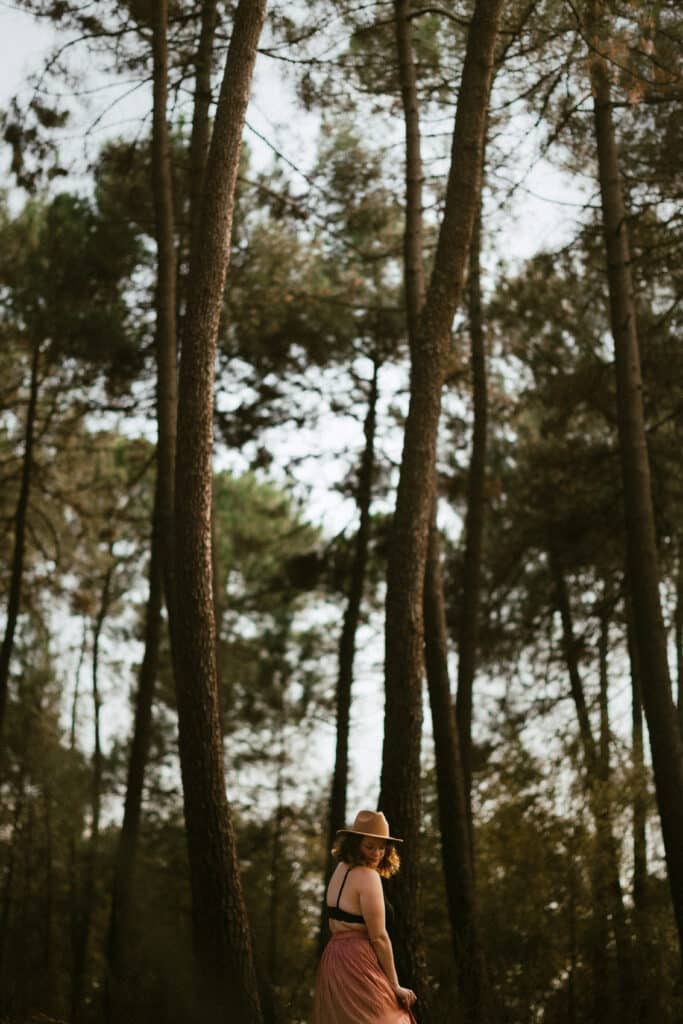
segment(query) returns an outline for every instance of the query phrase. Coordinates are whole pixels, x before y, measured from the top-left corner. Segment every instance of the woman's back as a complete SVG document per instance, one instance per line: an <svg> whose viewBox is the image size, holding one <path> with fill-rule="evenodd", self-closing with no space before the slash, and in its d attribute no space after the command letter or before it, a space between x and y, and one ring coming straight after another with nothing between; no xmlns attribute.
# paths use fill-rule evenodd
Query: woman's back
<svg viewBox="0 0 683 1024"><path fill-rule="evenodd" d="M342 861L337 865L328 885L326 900L328 909L329 926L332 933L336 930L348 928L357 929L366 929L366 924L361 911L362 873L371 870L362 866L354 866Z"/></svg>

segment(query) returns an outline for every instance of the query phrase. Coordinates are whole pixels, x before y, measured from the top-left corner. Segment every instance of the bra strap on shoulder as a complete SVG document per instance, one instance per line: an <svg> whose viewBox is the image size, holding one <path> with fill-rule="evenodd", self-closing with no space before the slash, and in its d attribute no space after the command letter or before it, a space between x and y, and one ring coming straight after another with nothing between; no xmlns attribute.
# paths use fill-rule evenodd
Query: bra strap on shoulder
<svg viewBox="0 0 683 1024"><path fill-rule="evenodd" d="M349 874L352 869L352 866L348 868L340 887L338 893L336 904L337 909L339 909L339 904L341 895L345 884Z"/></svg>

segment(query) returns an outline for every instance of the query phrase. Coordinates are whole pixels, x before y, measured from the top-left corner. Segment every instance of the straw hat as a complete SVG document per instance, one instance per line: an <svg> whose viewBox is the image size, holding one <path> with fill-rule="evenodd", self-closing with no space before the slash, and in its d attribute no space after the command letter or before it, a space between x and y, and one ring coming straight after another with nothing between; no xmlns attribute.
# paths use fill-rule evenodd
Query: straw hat
<svg viewBox="0 0 683 1024"><path fill-rule="evenodd" d="M386 840L393 842L403 842L403 840L393 837L389 834L389 825L385 815L381 812L375 812L366 810L362 810L357 814L352 827L347 827L337 830L337 834L344 833L348 833Z"/></svg>

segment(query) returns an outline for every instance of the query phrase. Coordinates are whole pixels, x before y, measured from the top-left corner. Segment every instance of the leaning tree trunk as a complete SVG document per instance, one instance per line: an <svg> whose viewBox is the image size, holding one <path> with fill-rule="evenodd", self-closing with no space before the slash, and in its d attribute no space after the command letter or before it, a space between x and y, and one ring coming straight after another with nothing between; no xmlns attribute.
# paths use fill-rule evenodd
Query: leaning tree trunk
<svg viewBox="0 0 683 1024"><path fill-rule="evenodd" d="M381 793L381 803L394 830L405 839L409 854L392 888L396 907L395 946L399 978L415 987L420 1003L421 1020L428 1020L428 994L418 907L418 870L417 851L420 821L420 748L422 723L423 621L422 604L435 463L436 438L441 406L441 394L451 343L452 320L461 296L466 262L480 190L484 137L496 36L502 0L478 0L471 20L457 108L445 207L437 244L434 266L411 352L411 388L388 569L386 608L386 696Z"/></svg>
<svg viewBox="0 0 683 1024"><path fill-rule="evenodd" d="M627 642L631 672L632 702L632 833L633 880L632 884L635 975L636 1003L634 1017L639 1024L658 1019L655 1007L656 998L651 980L655 973L653 969L659 955L659 949L653 941L648 910L647 833L647 783L648 773L644 757L643 717L640 674L631 619L630 601L626 600Z"/></svg>
<svg viewBox="0 0 683 1024"><path fill-rule="evenodd" d="M458 638L458 672L456 706L456 721L459 732L465 794L471 838L472 834L471 794L472 784L472 738L473 692L479 634L481 571L485 502L485 475L487 452L488 393L485 344L481 306L480 260L481 240L481 217L477 216L474 227L469 264L468 296L470 337L470 356L474 413L472 447L467 486L467 502L465 522L465 548L462 587L462 608Z"/></svg>
<svg viewBox="0 0 683 1024"><path fill-rule="evenodd" d="M84 874L75 944L71 997L71 1018L74 1024L80 1024L85 1015L85 985L87 977L88 955L95 900L95 883L99 857L100 825L103 761L100 733L100 720L101 702L99 687L100 642L104 623L110 606L113 563L109 552L110 563L105 572L100 599L100 604L93 628L92 685L94 729L94 744L92 764L90 833L84 860Z"/></svg>
<svg viewBox="0 0 683 1024"><path fill-rule="evenodd" d="M375 357L364 427L365 443L360 463L356 496L359 518L346 607L339 642L336 696L336 747L330 799L327 840L327 851L331 850L337 829L345 825L348 772L348 752L351 698L357 632L365 580L370 530L370 512L375 461L374 448L375 442L379 360ZM328 851L323 889L323 898L318 934L318 948L321 953L327 934L326 891L333 867L333 860Z"/></svg>
<svg viewBox="0 0 683 1024"><path fill-rule="evenodd" d="M469 838L458 736L453 711L447 660L448 644L436 518L437 496L435 483L434 510L430 529L424 587L425 661L433 725L442 856L452 938L466 1021L485 1020L483 958L477 929L472 850ZM404 239L404 273L408 332L411 348L416 345L420 318L425 294L423 250L423 168L421 150L418 89L412 39L411 8L409 0L395 0L395 15L398 61L406 135L406 209Z"/></svg>
<svg viewBox="0 0 683 1024"><path fill-rule="evenodd" d="M115 858L111 905L106 948L107 972L104 988L106 1017L110 1022L125 1019L126 1013L122 1000L125 996L126 954L129 947L129 927L135 865L139 837L144 778L147 762L151 730L153 698L157 674L161 626L162 588L160 562L158 520L158 487L154 505L149 572L149 589L145 617L144 653L138 679L132 740L129 758L123 820Z"/></svg>
<svg viewBox="0 0 683 1024"><path fill-rule="evenodd" d="M568 590L559 557L551 542L548 548L548 562L555 593L555 602L561 618L563 651L569 677L571 693L577 715L585 772L586 787L596 834L596 847L594 881L596 892L596 915L609 911L611 918L617 954L622 1001L627 1005L631 986L632 959L620 878L618 853L609 801L609 771L605 748L607 741L607 728L601 734L600 743L596 743L591 724L579 665L577 645ZM605 994L600 987L598 978L597 996L601 1001Z"/></svg>
<svg viewBox="0 0 683 1024"><path fill-rule="evenodd" d="M618 431L624 493L628 580L633 611L635 641L641 673L643 703L649 732L657 800L662 829L668 875L678 930L680 952L683 957L683 744L673 701L659 589L657 546L643 408L641 369L627 221L612 115L611 86L607 62L603 54L608 42L603 33L601 0L591 0L589 32L591 40L590 73L594 102L594 118L609 291L611 332L614 340Z"/></svg>
<svg viewBox="0 0 683 1024"><path fill-rule="evenodd" d="M158 438L157 445L157 475L152 522L148 596L145 627L145 650L139 676L123 820L115 861L111 908L106 950L107 970L104 987L104 1004L108 1020L118 1020L124 1012L118 1004L126 991L123 981L130 903L139 831L144 777L148 753L154 688L156 679L161 628L162 574L165 581L169 629L173 631L174 557L174 523L173 519L177 397L176 274L173 203L169 137L166 113L168 84L168 57L167 38L168 0L160 0L155 6L153 29L153 107L152 154L157 262L156 322Z"/></svg>
<svg viewBox="0 0 683 1024"><path fill-rule="evenodd" d="M482 1024L489 1018L484 959L478 924L470 828L459 744L448 670L448 643L438 533L436 522L436 498L435 494L434 515L430 531L425 579L424 612L425 658L435 749L437 794L445 888L462 1005L462 1020L467 1024Z"/></svg>
<svg viewBox="0 0 683 1024"><path fill-rule="evenodd" d="M10 1010L10 1006L5 1004L2 994L7 988L3 985L5 972L5 960L10 934L10 924L18 846L21 838L21 825L25 802L25 792L26 772L22 766L16 785L16 794L14 804L9 842L6 842L7 852L7 858L3 866L2 891L0 897L0 1011L4 1013Z"/></svg>
<svg viewBox="0 0 683 1024"><path fill-rule="evenodd" d="M188 268L196 261L196 251L201 242L200 222L201 207L204 190L204 179L211 135L210 109L212 96L212 71L215 36L218 22L218 0L203 0L201 7L200 33L194 62L195 84L192 122L189 151L189 175L187 183L189 199L189 252L187 262ZM216 539L216 497L214 492L212 511L212 549L214 620L216 624L216 640L217 660L220 655L220 637L223 599ZM188 278L187 273L179 278L180 306L184 309L186 305Z"/></svg>
<svg viewBox="0 0 683 1024"><path fill-rule="evenodd" d="M214 40L217 24L217 0L203 0L202 7L200 34L195 61L195 90L190 144L189 207L190 237L190 266L196 258L196 251L200 241L200 215L204 184L204 177L210 141L210 109L212 94L211 74L212 70Z"/></svg>
<svg viewBox="0 0 683 1024"><path fill-rule="evenodd" d="M29 392L29 399L26 416L24 450L20 487L14 519L14 546L7 604L5 631L0 652L0 772L2 768L2 738L7 701L11 657L13 648L16 625L20 609L24 561L26 528L32 471L35 428L39 383L40 346L36 341L33 346Z"/></svg>
<svg viewBox="0 0 683 1024"><path fill-rule="evenodd" d="M213 601L211 532L214 363L219 322L228 263L235 188L241 140L257 46L265 15L265 0L240 0L235 16L208 157L200 225L201 240L190 274L180 370L176 477L177 597L177 690L180 754L192 895L193 941L201 988L202 1014L210 1022L229 1019L251 1024L262 1021L248 925L243 898L231 815L225 789L217 679Z"/></svg>
<svg viewBox="0 0 683 1024"><path fill-rule="evenodd" d="M285 818L284 795L284 775L287 758L285 730L285 722L281 719L278 740L278 749L276 773L276 794L277 804L272 818L273 822L270 858L270 881L267 955L266 959L267 965L269 994L267 1012L264 1012L264 1024L277 1024L279 1016L276 1005L276 996L281 983L281 944L283 920L282 905L283 883L281 867L284 855L284 832Z"/></svg>
<svg viewBox="0 0 683 1024"><path fill-rule="evenodd" d="M677 708L680 731L683 739L683 539L679 536L677 549L676 604L674 630L676 657L678 698Z"/></svg>
<svg viewBox="0 0 683 1024"><path fill-rule="evenodd" d="M621 885L616 855L612 858L612 850L616 851L616 845L612 839L610 795L608 788L610 768L608 647L608 632L609 620L604 603L600 610L600 627L598 643L599 687L599 737L597 745L597 778L594 783L597 787L596 803L599 815L592 859L594 904L593 913L593 957L594 1017L596 1024L607 1023L613 1019L614 1012L611 986L605 982L609 977L609 957L610 879L616 874L616 898L618 902L617 912L614 916L615 926L622 930L617 936L617 951L624 944L625 918ZM620 971L619 1008L619 1019L625 1024L629 1019L630 1002L625 998L631 983L631 973Z"/></svg>
<svg viewBox="0 0 683 1024"><path fill-rule="evenodd" d="M45 893L43 966L45 978L45 1005L50 1008L53 1002L56 978L55 959L55 907L56 885L53 816L53 796L51 782L44 777L42 789L45 825Z"/></svg>
<svg viewBox="0 0 683 1024"><path fill-rule="evenodd" d="M161 553L161 568L169 627L171 652L175 670L177 647L175 632L175 608L176 594L175 571L175 518L174 514L178 387L177 383L176 278L175 235L169 132L167 121L168 57L167 36L168 0L161 0L154 5L153 44L154 70L153 99L152 159L157 265L156 312L157 414L158 432L157 453L158 530Z"/></svg>
<svg viewBox="0 0 683 1024"><path fill-rule="evenodd" d="M404 276L409 339L412 349L416 344L425 295L425 286L423 252L424 245L423 214L423 192L422 188L424 173L422 161L418 89L412 37L411 6L410 0L394 0L398 65L405 125L406 145L405 151L406 211L404 234Z"/></svg>
<svg viewBox="0 0 683 1024"><path fill-rule="evenodd" d="M634 909L637 917L643 918L647 903L647 837L646 833L647 813L647 773L644 756L643 717L640 673L631 625L628 623L628 643L631 672L632 698L632 767L634 782L632 813L633 817L633 899Z"/></svg>

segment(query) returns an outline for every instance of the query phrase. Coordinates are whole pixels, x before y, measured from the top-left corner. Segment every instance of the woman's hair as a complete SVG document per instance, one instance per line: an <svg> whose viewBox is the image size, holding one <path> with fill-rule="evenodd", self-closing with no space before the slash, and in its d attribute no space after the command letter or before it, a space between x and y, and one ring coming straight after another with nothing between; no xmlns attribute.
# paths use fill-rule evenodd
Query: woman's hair
<svg viewBox="0 0 683 1024"><path fill-rule="evenodd" d="M363 865L365 862L361 854L360 847L363 836L351 833L341 833L337 838L331 851L337 862L344 862L353 866ZM380 875L385 878L391 877L398 871L400 864L400 859L393 843L387 841L384 854L377 869Z"/></svg>

